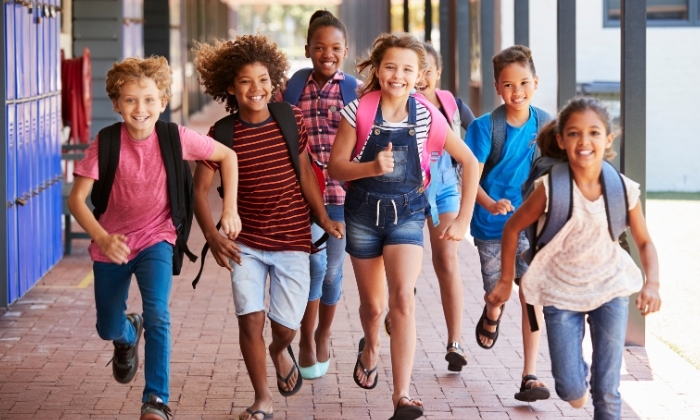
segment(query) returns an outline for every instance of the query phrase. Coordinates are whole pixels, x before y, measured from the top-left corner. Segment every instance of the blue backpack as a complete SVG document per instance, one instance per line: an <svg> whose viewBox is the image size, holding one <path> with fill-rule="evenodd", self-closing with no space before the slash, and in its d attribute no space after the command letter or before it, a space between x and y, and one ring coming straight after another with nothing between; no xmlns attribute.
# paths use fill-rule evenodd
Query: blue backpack
<svg viewBox="0 0 700 420"><path fill-rule="evenodd" d="M287 102L294 105L297 105L304 87L309 77L313 70L312 68L304 68L294 73L287 83L283 97L283 101ZM343 102L346 105L356 99L357 95L356 91L358 87L358 82L356 78L348 74L344 74L345 79L339 81L340 89Z"/></svg>

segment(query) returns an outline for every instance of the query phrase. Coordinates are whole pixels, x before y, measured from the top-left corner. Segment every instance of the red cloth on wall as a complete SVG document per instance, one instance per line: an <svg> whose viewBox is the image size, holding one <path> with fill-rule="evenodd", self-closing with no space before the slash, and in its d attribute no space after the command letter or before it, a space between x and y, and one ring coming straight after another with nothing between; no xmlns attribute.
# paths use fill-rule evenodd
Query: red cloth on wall
<svg viewBox="0 0 700 420"><path fill-rule="evenodd" d="M69 144L88 143L90 139L90 130L92 115L92 77L90 53L86 46L81 57L70 59L64 59L61 50L61 72L62 88L61 97L63 126L70 126Z"/></svg>

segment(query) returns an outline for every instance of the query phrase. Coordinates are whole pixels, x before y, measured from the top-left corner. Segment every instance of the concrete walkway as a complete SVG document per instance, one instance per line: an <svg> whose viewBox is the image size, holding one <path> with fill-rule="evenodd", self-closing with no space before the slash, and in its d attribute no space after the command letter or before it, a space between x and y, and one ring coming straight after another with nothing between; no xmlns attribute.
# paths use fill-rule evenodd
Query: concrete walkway
<svg viewBox="0 0 700 420"><path fill-rule="evenodd" d="M112 355L112 343L100 340L95 330L95 313L90 260L86 251L88 241L74 241L74 254L63 259L39 284L0 316L0 419L137 419L144 382L142 366L132 384L120 385L111 378L111 367L105 367ZM552 388L552 399L527 405L514 399L522 368L519 303L515 292L503 317L501 334L495 349L486 351L476 345L473 328L484 306L477 253L466 239L459 249L465 292L463 343L470 363L460 374L449 373L444 359L446 330L439 298L438 284L430 262L430 250L427 246L417 286L416 310L418 339L413 377L413 396L423 399L427 419L592 419L592 405L576 411L555 396L544 335L538 373ZM235 419L254 399L238 343L238 331L228 274L209 257L199 287L193 291L190 284L199 266L187 263L181 276L174 278L171 302L173 343L170 405L177 419ZM345 266L344 296L339 304L333 330L331 367L326 377L307 382L296 396L285 398L277 394L272 363L268 358L268 383L273 390L275 419L385 419L392 416L388 336L383 336L379 365L379 384L372 392L357 388L352 379L357 343L362 334L357 311L359 300L349 259ZM624 419L700 419L700 372L649 334L646 348L628 348L625 353L621 388ZM206 118L193 120L192 127L205 132L215 115L221 115L221 109L211 109ZM134 281L128 304L129 312L139 312L142 304ZM194 226L190 244L197 251L204 244L201 232ZM209 199L215 212L221 207L213 189ZM139 352L143 361L143 343Z"/></svg>

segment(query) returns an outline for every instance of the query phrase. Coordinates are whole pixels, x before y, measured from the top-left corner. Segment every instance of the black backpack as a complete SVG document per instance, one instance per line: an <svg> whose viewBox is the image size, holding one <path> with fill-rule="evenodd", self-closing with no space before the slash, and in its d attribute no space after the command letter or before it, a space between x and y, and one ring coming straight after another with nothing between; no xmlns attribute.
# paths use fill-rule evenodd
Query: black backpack
<svg viewBox="0 0 700 420"><path fill-rule="evenodd" d="M187 242L192 225L194 205L192 173L187 162L182 159L182 148L177 124L157 120L155 127L167 176L167 189L170 200L172 221L177 231L177 238L173 250L173 275L180 275L185 253L193 263L198 258L188 249ZM94 183L91 194L91 200L94 206L93 214L97 220L106 210L120 157L121 131L122 122L103 128L98 135L98 155L99 179Z"/></svg>
<svg viewBox="0 0 700 420"><path fill-rule="evenodd" d="M299 134L295 115L292 106L286 102L270 102L268 107L273 119L277 122L287 147L294 170L299 181L301 180L299 158ZM239 114L235 113L222 118L214 124L213 135L215 140L229 148L233 148L235 124ZM210 248L207 242L202 249L201 254L200 268L198 274L191 284L195 289L201 277L207 252ZM317 249L328 240L329 235L325 231L321 238L312 244L312 249ZM220 197L224 198L223 184L217 188ZM221 226L220 220L216 226L217 231ZM312 212L312 222L314 217Z"/></svg>

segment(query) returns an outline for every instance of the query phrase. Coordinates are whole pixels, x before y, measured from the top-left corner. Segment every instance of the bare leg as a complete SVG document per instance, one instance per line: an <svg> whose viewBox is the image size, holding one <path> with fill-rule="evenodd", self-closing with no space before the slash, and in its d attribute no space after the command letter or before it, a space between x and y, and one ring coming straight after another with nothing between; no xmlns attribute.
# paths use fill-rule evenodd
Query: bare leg
<svg viewBox="0 0 700 420"><path fill-rule="evenodd" d="M283 326L271 320L272 341L269 346L270 356L278 374L284 378L292 371L294 364L291 358L288 354L287 348L291 343L296 333L296 331ZM288 381L285 384L278 379L279 386L285 391L291 391L296 384L298 378L298 371L295 369Z"/></svg>
<svg viewBox="0 0 700 420"><path fill-rule="evenodd" d="M299 365L303 367L308 367L312 366L317 362L315 345L314 340L314 332L319 311L319 306L320 298L307 303L305 312L301 322L300 330L299 353Z"/></svg>
<svg viewBox="0 0 700 420"><path fill-rule="evenodd" d="M239 338L241 351L254 389L255 396L255 400L251 407L252 411L261 410L268 412L272 412L272 396L267 383L266 355L264 339L262 334L265 321L265 316L264 312L255 312L238 317L239 329ZM248 420L247 419L251 418L249 413L243 411L239 418Z"/></svg>
<svg viewBox="0 0 700 420"><path fill-rule="evenodd" d="M526 302L523 293L522 286L519 289L519 298L521 303L522 321L522 335L524 350L524 366L522 374L523 377L529 374L536 375L537 360L540 338L540 330L532 333L529 319L526 308ZM540 328L544 325L543 310L541 306L536 306L535 311ZM546 387L545 383L541 381L534 381L531 387Z"/></svg>
<svg viewBox="0 0 700 420"><path fill-rule="evenodd" d="M436 227L432 225L432 219L428 217L428 225L430 236L433 266L439 282L441 298L447 329L447 343L457 342L461 344L462 313L463 309L463 284L460 276L457 252L459 242L439 239L440 226ZM439 215L442 226L456 217L457 213L452 212Z"/></svg>
<svg viewBox="0 0 700 420"><path fill-rule="evenodd" d="M337 305L327 305L320 303L318 308L319 318L317 329L314 334L314 338L316 343L316 360L319 362L326 362L330 356L330 347L331 327L336 311Z"/></svg>
<svg viewBox="0 0 700 420"><path fill-rule="evenodd" d="M410 382L415 353L416 339L415 314L415 299L413 291L417 277L420 271L423 251L422 247L414 245L387 245L383 250L389 294L389 306L391 311L392 335L390 343L393 384L394 388L392 398L395 407L402 397L410 397ZM423 405L420 401L409 401L403 398L402 405L404 401L414 405Z"/></svg>
<svg viewBox="0 0 700 420"><path fill-rule="evenodd" d="M359 313L364 335L365 343L361 358L363 365L369 370L377 366L380 342L379 334L381 319L386 303L386 282L384 274L384 262L382 256L370 259L362 259L351 257L353 268L357 281L360 303ZM376 372L367 377L358 365L356 375L362 385L368 387L374 383Z"/></svg>

